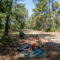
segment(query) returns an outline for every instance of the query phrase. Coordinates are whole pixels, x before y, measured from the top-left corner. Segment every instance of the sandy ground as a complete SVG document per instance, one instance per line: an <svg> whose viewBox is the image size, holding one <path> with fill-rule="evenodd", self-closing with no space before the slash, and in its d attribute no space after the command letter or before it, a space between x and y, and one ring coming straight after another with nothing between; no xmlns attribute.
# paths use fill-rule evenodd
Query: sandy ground
<svg viewBox="0 0 60 60"><path fill-rule="evenodd" d="M45 32L37 31L29 30L25 30L24 32L27 36L32 35L35 37L36 34L38 34L43 41L44 42L46 42L46 40L49 42L53 42L53 46L46 46L46 49L45 49L49 56L50 57L42 58L19 58L18 56L18 52L17 54L15 50L17 50L12 48L9 50L8 49L9 53L10 54L4 55L0 55L0 60L60 60L60 32ZM20 41L18 34L20 33L18 32L14 32L16 33L10 33L13 35L11 36L18 40L19 43L21 43L21 39ZM14 53L12 52L15 51ZM16 44L17 44L17 43L16 42ZM3 52L3 51L2 50L2 52Z"/></svg>
<svg viewBox="0 0 60 60"><path fill-rule="evenodd" d="M25 31L24 30L25 34L31 34L36 35L37 34L42 38L47 39L45 40L51 41L55 43L60 43L60 32L48 32L36 31L31 30L29 31Z"/></svg>

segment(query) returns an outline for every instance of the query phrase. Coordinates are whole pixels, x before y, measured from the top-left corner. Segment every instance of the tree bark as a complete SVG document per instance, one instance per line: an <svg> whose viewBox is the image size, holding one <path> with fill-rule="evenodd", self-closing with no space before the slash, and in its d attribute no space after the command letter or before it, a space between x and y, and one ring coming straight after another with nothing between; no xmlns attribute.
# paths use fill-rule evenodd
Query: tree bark
<svg viewBox="0 0 60 60"><path fill-rule="evenodd" d="M5 27L5 29L4 36L8 36L8 30L9 26L8 28L9 24L9 20L10 14L9 12L6 16ZM9 5L10 8L10 12L12 8L12 6L13 0L12 0L10 6Z"/></svg>
<svg viewBox="0 0 60 60"><path fill-rule="evenodd" d="M9 19L10 15L8 13L6 16L5 28L4 36L8 36L8 31Z"/></svg>
<svg viewBox="0 0 60 60"><path fill-rule="evenodd" d="M54 33L55 31L55 18L53 16L53 23ZM54 12L53 5L54 0L52 0L52 14Z"/></svg>

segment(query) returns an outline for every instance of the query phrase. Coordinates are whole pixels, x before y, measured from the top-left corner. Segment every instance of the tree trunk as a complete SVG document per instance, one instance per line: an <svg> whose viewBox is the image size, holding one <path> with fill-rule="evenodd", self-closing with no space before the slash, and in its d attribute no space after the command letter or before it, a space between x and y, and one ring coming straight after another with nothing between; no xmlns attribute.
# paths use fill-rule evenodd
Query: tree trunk
<svg viewBox="0 0 60 60"><path fill-rule="evenodd" d="M55 18L53 16L53 23L54 33L55 31ZM54 13L53 4L54 0L52 0L52 13Z"/></svg>
<svg viewBox="0 0 60 60"><path fill-rule="evenodd" d="M50 15L50 0L49 1L49 17Z"/></svg>
<svg viewBox="0 0 60 60"><path fill-rule="evenodd" d="M8 13L6 16L5 27L5 29L4 36L8 36L8 27L9 19L10 15Z"/></svg>
<svg viewBox="0 0 60 60"><path fill-rule="evenodd" d="M4 36L8 36L8 32L9 20L10 15L9 12L6 16L5 27L5 29ZM12 0L10 6L9 5L10 8L10 12L12 8L12 6L13 0Z"/></svg>
<svg viewBox="0 0 60 60"><path fill-rule="evenodd" d="M55 33L55 17L53 20L53 25L54 31Z"/></svg>

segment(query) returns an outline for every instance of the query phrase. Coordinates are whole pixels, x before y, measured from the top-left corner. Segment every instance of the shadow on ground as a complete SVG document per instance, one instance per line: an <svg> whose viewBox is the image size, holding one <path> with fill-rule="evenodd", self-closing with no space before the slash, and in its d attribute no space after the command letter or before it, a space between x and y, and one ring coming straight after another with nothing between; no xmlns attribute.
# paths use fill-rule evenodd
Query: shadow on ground
<svg viewBox="0 0 60 60"><path fill-rule="evenodd" d="M53 43L53 46L48 46L47 44L46 48L46 52L48 55L48 57L42 58L19 58L16 60L60 60L60 44L56 43Z"/></svg>
<svg viewBox="0 0 60 60"><path fill-rule="evenodd" d="M17 50L20 46L22 42L23 43L22 41L21 43L21 40L18 35L12 35L4 38L3 36L0 40L0 57L2 57L0 60L60 60L60 44L58 43L53 43L53 46L49 46L47 44L45 48L47 49L45 49L47 53L49 56L50 57L42 58L19 58L17 54ZM46 34L39 34L39 35L41 38L45 38L47 36L52 36L54 35ZM36 33L35 35L33 34L26 34L26 39L27 39L31 36L35 37Z"/></svg>
<svg viewBox="0 0 60 60"><path fill-rule="evenodd" d="M18 40L15 38L9 37L11 36L5 36L7 37L2 37L0 40L0 56L3 56L7 58L6 56L10 56L11 57L16 55L17 49L18 47L19 49L20 44Z"/></svg>

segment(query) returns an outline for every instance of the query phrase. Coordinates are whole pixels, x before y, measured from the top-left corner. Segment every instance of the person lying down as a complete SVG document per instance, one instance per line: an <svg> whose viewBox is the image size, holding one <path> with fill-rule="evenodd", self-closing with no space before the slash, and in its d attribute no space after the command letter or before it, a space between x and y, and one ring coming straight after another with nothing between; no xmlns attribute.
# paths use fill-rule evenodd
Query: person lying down
<svg viewBox="0 0 60 60"><path fill-rule="evenodd" d="M40 48L38 43L35 41L34 41L33 37L30 37L27 41L26 39L22 47L21 46L19 50L21 51L19 52L24 51L31 51L35 49L36 47L39 48Z"/></svg>

